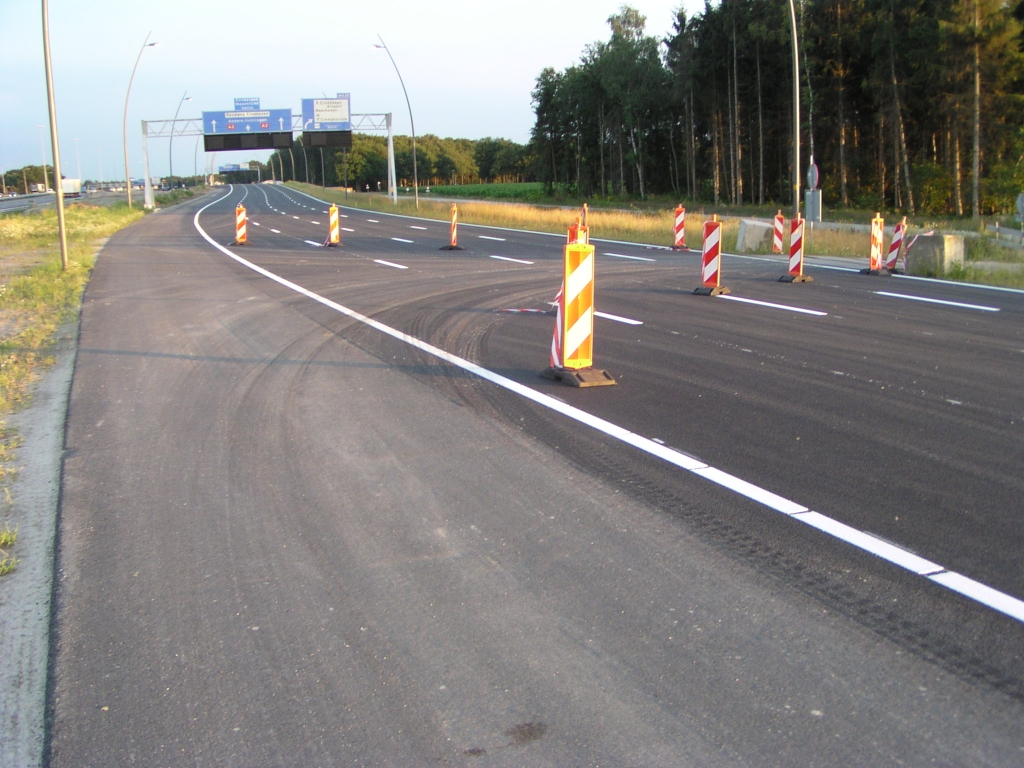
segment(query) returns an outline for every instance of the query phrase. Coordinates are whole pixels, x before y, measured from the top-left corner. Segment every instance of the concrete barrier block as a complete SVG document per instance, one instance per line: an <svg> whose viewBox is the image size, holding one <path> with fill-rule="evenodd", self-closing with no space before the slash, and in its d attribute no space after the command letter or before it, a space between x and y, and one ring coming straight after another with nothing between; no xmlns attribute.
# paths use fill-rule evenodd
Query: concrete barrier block
<svg viewBox="0 0 1024 768"><path fill-rule="evenodd" d="M932 235L918 237L912 248L906 252L907 272L913 275L946 275L954 266L962 269L964 261L964 237L959 235Z"/></svg>
<svg viewBox="0 0 1024 768"><path fill-rule="evenodd" d="M740 222L736 248L738 252L753 252L770 248L773 234L773 224L752 220L744 220Z"/></svg>

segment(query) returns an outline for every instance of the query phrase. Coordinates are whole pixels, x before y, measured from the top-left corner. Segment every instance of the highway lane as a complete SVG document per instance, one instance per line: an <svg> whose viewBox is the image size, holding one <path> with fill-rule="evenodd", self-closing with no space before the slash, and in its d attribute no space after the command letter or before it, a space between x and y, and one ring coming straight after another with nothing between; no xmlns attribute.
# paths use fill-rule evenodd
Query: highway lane
<svg viewBox="0 0 1024 768"><path fill-rule="evenodd" d="M1009 764L1022 754L1020 624L847 547L707 481L627 449L246 270L205 244L191 228L191 204L152 217L110 240L88 290L68 426L52 691L51 764L272 764L784 764ZM599 256L599 309L645 324L598 321L597 360L620 379L619 387L581 392L539 381L550 337L551 317L499 310L545 307L559 283L559 239L462 228L463 252L440 252L448 226L346 210L346 248L313 248L327 228L296 192L267 186L237 189L200 218L220 243L231 241L233 207L244 194L254 223L243 257L337 301L772 490L869 529L888 514L873 508L906 484L942 482L950 451L966 469L966 491L994 524L1011 478L1002 477L1020 446L1000 420L1015 404L999 384L1014 331L1005 320L1020 308L1011 297L980 334L933 306L887 309L870 278L841 274L808 286L773 286L763 261L725 274L737 295L827 310L823 318L687 295L696 274L696 257L617 245L607 250L656 262ZM932 557L981 579L985 556L1012 569L1012 524L998 547L971 526L941 532L939 512L914 499L898 512L928 523L896 528ZM886 329L896 311L901 326L941 335L893 349L884 332L859 341L858 328ZM933 387L960 385L961 406L939 401ZM915 451L911 460L880 478L895 449ZM890 387L916 381L926 394L889 398ZM969 362L990 360L992 378L963 375ZM925 370L932 343L945 351L942 371ZM993 449L969 445L981 433L998 442ZM1013 572L998 587L1017 589Z"/></svg>

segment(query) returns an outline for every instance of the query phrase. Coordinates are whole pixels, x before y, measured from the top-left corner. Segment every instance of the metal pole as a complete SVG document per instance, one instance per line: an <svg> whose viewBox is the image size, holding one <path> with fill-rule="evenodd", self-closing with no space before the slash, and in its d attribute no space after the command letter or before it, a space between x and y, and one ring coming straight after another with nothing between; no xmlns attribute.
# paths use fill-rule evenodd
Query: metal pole
<svg viewBox="0 0 1024 768"><path fill-rule="evenodd" d="M46 169L45 146L43 130L44 126L42 125L37 126L40 130L41 153L42 159L42 167L44 178L44 192L51 188L50 187Z"/></svg>
<svg viewBox="0 0 1024 768"><path fill-rule="evenodd" d="M143 141L144 181L144 207L152 210L155 206L155 202L151 178L148 156L148 134L147 121L141 121Z"/></svg>
<svg viewBox="0 0 1024 768"><path fill-rule="evenodd" d="M172 122L170 131L169 142L169 176L168 181L173 188L173 156L172 152L174 129L174 122ZM174 120L176 123L181 106L185 100L191 100L191 98L187 96L187 89L180 100L175 115Z"/></svg>
<svg viewBox="0 0 1024 768"><path fill-rule="evenodd" d="M48 10L47 0L42 0L42 15L44 52L51 140L54 163L54 170L58 225L61 253L62 270L66 270L68 265L68 252L64 211L64 203L61 179L57 120L52 76L49 35Z"/></svg>
<svg viewBox="0 0 1024 768"><path fill-rule="evenodd" d="M290 161L292 173L292 180L295 181L296 179L295 164L293 152L291 147L289 147L289 151Z"/></svg>
<svg viewBox="0 0 1024 768"><path fill-rule="evenodd" d="M77 177L81 183L82 180L81 167L80 163L79 142L79 138L74 139L75 144L76 156Z"/></svg>
<svg viewBox="0 0 1024 768"><path fill-rule="evenodd" d="M132 84L142 54L146 47L152 47L158 45L158 43L148 43L151 32L149 32L139 52L130 78L126 96L123 120L123 144L128 207L130 209L132 204L130 172L127 137L127 114Z"/></svg>
<svg viewBox="0 0 1024 768"><path fill-rule="evenodd" d="M98 149L99 173L99 187L102 188L103 182L102 152L102 149Z"/></svg>
<svg viewBox="0 0 1024 768"><path fill-rule="evenodd" d="M397 181L395 165L392 125L392 114L388 112L386 116L387 134L388 166L388 175L389 193L392 197L393 203L397 205Z"/></svg>
<svg viewBox="0 0 1024 768"><path fill-rule="evenodd" d="M794 119L793 134L794 157L793 174L794 206L794 218L798 218L800 214L800 98L799 71L799 60L796 13L793 0L789 0L789 7L791 19L793 58L793 65L794 69L793 78Z"/></svg>
<svg viewBox="0 0 1024 768"><path fill-rule="evenodd" d="M320 148L321 167L322 175L322 187L326 189L326 178L324 161L324 157L323 148Z"/></svg>
<svg viewBox="0 0 1024 768"><path fill-rule="evenodd" d="M381 42L381 46L387 53L392 62L400 81L407 104L410 118L414 172L414 194L417 211L419 209L418 190L418 176L417 159L415 130L413 116L407 91L404 85L404 81L397 66L392 55L380 35L378 33L378 38Z"/></svg>

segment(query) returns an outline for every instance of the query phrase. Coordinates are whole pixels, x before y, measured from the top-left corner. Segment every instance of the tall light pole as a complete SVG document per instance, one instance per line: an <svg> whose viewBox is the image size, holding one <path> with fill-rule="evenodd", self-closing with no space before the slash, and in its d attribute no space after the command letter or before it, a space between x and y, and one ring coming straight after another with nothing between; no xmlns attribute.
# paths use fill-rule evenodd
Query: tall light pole
<svg viewBox="0 0 1024 768"><path fill-rule="evenodd" d="M404 82L392 55L380 35L378 33L378 38L382 44L378 45L374 44L374 48L381 48L386 51L392 63L399 78L407 104L410 117L412 140L412 149L414 169L414 193L416 208L419 209L418 194L418 177L415 130L412 111L407 91L404 85Z"/></svg>
<svg viewBox="0 0 1024 768"><path fill-rule="evenodd" d="M130 78L126 96L123 121L123 142L126 182L127 194L127 202L130 210L132 204L130 172L127 136L127 114L130 95L132 85L139 61L144 50L148 47L154 47L160 44L156 42L148 43L151 32L149 32L139 52Z"/></svg>
<svg viewBox="0 0 1024 768"><path fill-rule="evenodd" d="M41 0L45 68L48 99L49 124L51 138L56 197L56 205L62 266L62 270L67 270L68 264L68 251L64 210L63 191L61 181L60 160L57 121L51 64L49 33L48 10L47 0Z"/></svg>
<svg viewBox="0 0 1024 768"><path fill-rule="evenodd" d="M42 160L42 167L44 178L44 192L50 188L46 169L46 164L44 136L43 132L44 126L40 124L38 127L40 131L41 152Z"/></svg>
<svg viewBox="0 0 1024 768"><path fill-rule="evenodd" d="M799 73L799 58L796 14L793 0L789 0L789 7L791 19L793 59L793 87L794 121L793 132L794 154L793 180L794 200L794 218L798 218L800 214L800 96Z"/></svg>
<svg viewBox="0 0 1024 768"><path fill-rule="evenodd" d="M173 187L173 160L172 149L174 130L174 123L172 122L171 130L169 140L169 177L168 181ZM191 101L192 97L187 97L187 90L180 101L177 109L175 113L174 121L176 121L182 105L185 101Z"/></svg>

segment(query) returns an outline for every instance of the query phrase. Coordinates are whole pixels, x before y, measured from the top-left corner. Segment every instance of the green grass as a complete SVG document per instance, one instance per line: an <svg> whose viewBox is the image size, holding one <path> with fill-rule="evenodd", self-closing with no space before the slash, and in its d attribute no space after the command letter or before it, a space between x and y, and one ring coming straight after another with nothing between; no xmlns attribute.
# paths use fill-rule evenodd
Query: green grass
<svg viewBox="0 0 1024 768"><path fill-rule="evenodd" d="M154 198L156 205L164 207L169 207L185 200L191 199L197 195L205 192L206 187L193 187L195 188L174 189L164 193L156 194Z"/></svg>

